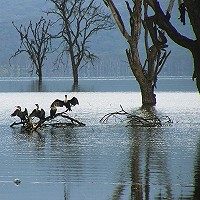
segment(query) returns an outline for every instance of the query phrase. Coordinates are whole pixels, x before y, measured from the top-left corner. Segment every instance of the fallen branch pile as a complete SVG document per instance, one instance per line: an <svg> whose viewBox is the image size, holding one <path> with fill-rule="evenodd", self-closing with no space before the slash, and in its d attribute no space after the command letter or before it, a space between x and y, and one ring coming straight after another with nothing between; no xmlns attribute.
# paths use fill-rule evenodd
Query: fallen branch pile
<svg viewBox="0 0 200 200"><path fill-rule="evenodd" d="M120 111L109 113L105 115L101 118L100 122L105 123L107 123L110 118L112 117L117 120L122 120L120 121L124 120L119 117L122 116L126 116L126 120L128 120L128 125L131 126L149 127L155 127L167 125L170 125L174 122L169 118L171 117L165 116L159 117L155 115L151 116L141 116L133 114L131 114L125 111L121 105L120 104L121 109Z"/></svg>

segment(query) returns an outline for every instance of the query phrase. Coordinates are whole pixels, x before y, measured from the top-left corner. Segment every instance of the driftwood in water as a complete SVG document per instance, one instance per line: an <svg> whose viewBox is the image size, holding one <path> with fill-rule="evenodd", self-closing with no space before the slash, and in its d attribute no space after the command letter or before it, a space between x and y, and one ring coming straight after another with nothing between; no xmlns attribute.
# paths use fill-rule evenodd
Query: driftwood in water
<svg viewBox="0 0 200 200"><path fill-rule="evenodd" d="M144 117L146 116L140 116L132 114L129 113L125 111L121 105L120 104L121 109L120 111L109 113L105 115L101 118L100 122L105 123L107 123L110 118L113 117L115 118L113 119L118 119L123 120L119 117L122 116L126 116L126 119L128 119L128 125L131 126L151 127L156 127L165 125L169 125L173 123L173 121L167 116L165 116L159 117L155 115L151 116Z"/></svg>
<svg viewBox="0 0 200 200"><path fill-rule="evenodd" d="M55 116L53 118L49 116L45 118L40 120L37 122L33 122L31 118L29 117L26 118L26 120L18 122L15 122L10 125L10 127L12 127L18 125L22 125L26 131L35 131L39 128L41 128L47 126L59 127L76 126L85 126L85 124L76 119L72 118L73 117L68 116L66 112L62 112L55 114ZM59 116L70 121L71 122L57 122L51 121L54 119L58 117L60 117ZM50 123L47 123L48 122Z"/></svg>

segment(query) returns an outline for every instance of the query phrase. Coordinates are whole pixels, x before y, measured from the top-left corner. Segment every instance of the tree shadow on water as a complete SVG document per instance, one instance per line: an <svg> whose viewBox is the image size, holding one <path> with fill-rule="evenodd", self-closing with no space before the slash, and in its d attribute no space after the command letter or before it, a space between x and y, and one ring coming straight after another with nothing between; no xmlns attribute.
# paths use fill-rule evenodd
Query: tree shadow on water
<svg viewBox="0 0 200 200"><path fill-rule="evenodd" d="M31 91L36 92L44 92L46 90L45 83L41 81L37 80L33 80L31 83Z"/></svg>
<svg viewBox="0 0 200 200"><path fill-rule="evenodd" d="M73 84L71 88L71 92L80 92L81 91L80 86L80 85Z"/></svg>
<svg viewBox="0 0 200 200"><path fill-rule="evenodd" d="M84 92L84 89L79 85L75 85L70 83L70 85L69 86L69 82L61 80L55 80L51 81L47 80L44 81L35 80L31 81L30 91L35 92L52 92L56 91L63 92Z"/></svg>
<svg viewBox="0 0 200 200"><path fill-rule="evenodd" d="M151 191L156 189L155 193L157 193L156 197L159 197L160 195L168 199L172 199L172 187L169 170L168 161L168 156L167 152L163 152L167 145L165 144L164 137L162 139L162 131L160 127L152 128L148 128L132 127L130 128L131 134L131 139L133 144L131 147L130 152L131 188L131 196L135 199L147 199L147 200L151 199ZM160 187L160 190L155 188L153 185ZM153 182L157 179L157 183ZM162 195L160 193L162 190Z"/></svg>
<svg viewBox="0 0 200 200"><path fill-rule="evenodd" d="M164 131L160 125L152 126L143 126L142 123L144 122L138 124L137 120L150 119L159 118L162 115L158 113L154 107L142 107L138 109L127 114L127 112L122 109L122 113L128 115L128 127L129 148L128 155L129 159L127 160L130 172L130 184L130 199L140 200L144 199L148 200L153 199L173 199L172 189L173 189L171 177L168 164L168 151L162 151L167 148L167 141L165 141ZM123 192L128 185L117 185L113 193L113 199L118 200L124 196ZM134 118L134 120L130 119L129 120L130 116ZM137 125L134 124L136 119ZM114 115L119 112L114 113L113 111ZM118 113L121 115L121 112Z"/></svg>
<svg viewBox="0 0 200 200"><path fill-rule="evenodd" d="M199 199L200 195L200 138L199 141L197 145L197 150L195 151L197 151L195 160L194 177L194 186L193 199L195 200Z"/></svg>

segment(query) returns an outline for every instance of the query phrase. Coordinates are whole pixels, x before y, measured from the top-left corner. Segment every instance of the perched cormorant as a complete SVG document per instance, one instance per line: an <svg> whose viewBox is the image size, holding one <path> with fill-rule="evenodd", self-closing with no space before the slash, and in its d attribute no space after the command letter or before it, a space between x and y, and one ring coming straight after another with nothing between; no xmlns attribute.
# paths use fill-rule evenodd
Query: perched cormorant
<svg viewBox="0 0 200 200"><path fill-rule="evenodd" d="M34 104L36 105L36 110L35 108L29 116L30 117L36 117L40 119L41 121L41 119L45 119L45 112L41 107L41 110L39 110L39 105L38 104Z"/></svg>
<svg viewBox="0 0 200 200"><path fill-rule="evenodd" d="M64 101L57 99L51 104L51 108L53 106L59 107L63 107L63 106L68 100L67 99L67 95L65 95L65 97Z"/></svg>
<svg viewBox="0 0 200 200"><path fill-rule="evenodd" d="M54 118L56 113L57 109L55 104L53 104L52 106L51 104L50 111L50 117L53 118Z"/></svg>
<svg viewBox="0 0 200 200"><path fill-rule="evenodd" d="M53 106L57 107L61 107L65 106L67 108L67 112L68 110L71 111L71 106L73 105L74 107L77 103L79 105L78 99L75 97L71 98L73 99L67 100L67 95L65 95L65 100L64 101L57 99L52 103L50 107L55 107Z"/></svg>
<svg viewBox="0 0 200 200"><path fill-rule="evenodd" d="M24 111L21 111L21 106L16 106L17 109L11 114L12 117L17 116L21 119L22 122L26 120L28 116L28 112L26 108L25 109Z"/></svg>
<svg viewBox="0 0 200 200"><path fill-rule="evenodd" d="M75 97L71 98L73 99L67 101L65 105L66 109L67 107L70 112L71 110L71 106L74 105L72 106L79 105L79 102L77 98Z"/></svg>

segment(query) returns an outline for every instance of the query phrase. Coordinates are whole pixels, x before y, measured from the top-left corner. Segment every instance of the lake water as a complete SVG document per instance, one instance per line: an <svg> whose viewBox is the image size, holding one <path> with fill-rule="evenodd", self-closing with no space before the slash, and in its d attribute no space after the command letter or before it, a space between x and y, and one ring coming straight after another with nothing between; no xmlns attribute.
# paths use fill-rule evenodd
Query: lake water
<svg viewBox="0 0 200 200"><path fill-rule="evenodd" d="M37 88L34 81L22 80L0 80L0 99L1 103L0 116L0 199L5 200L94 200L98 200L167 199L199 199L200 193L200 99L193 82L186 78L170 79L162 79L157 92L157 104L151 111L159 117L168 115L173 121L173 125L152 128L127 126L127 119L122 116L121 120L112 118L105 124L98 122L105 114L121 110L120 104L127 112L140 115L147 111L141 109L141 97L135 82L130 79L122 80L83 80L78 92L72 92L70 84L64 86L64 80L47 80L42 87ZM18 119L9 117L17 104L31 112L37 102L48 114L50 105L56 98L63 99L66 93L70 98L74 96L78 98L80 105L75 106L69 115L85 123L86 127L62 128L48 128L29 134L22 132L20 126L11 129L9 125ZM14 182L15 179L21 179L21 184L17 186Z"/></svg>

